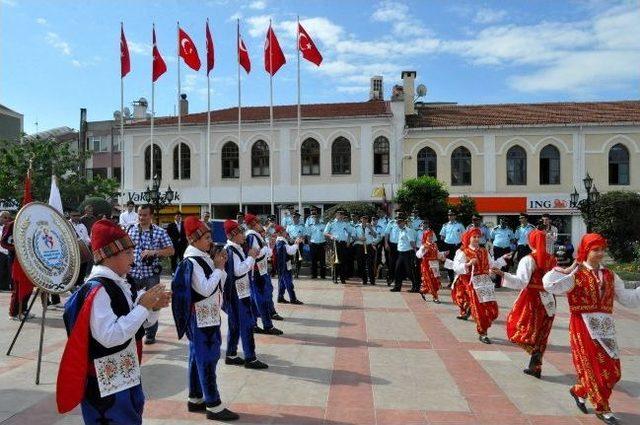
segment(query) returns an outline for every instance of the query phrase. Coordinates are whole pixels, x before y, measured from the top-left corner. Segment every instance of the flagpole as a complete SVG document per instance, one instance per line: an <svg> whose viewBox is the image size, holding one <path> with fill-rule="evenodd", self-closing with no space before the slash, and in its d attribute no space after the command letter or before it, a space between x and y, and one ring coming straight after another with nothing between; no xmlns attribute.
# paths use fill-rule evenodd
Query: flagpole
<svg viewBox="0 0 640 425"><path fill-rule="evenodd" d="M183 175L181 166L182 164L181 151L182 153L181 144L182 146L181 135L181 87L180 62L181 64L180 55L180 37L179 33L180 29L179 25L179 21L177 21L177 74L178 77L177 88L178 120L178 179L181 183ZM178 198L179 206L179 211L181 211L182 202L182 198L180 197Z"/></svg>
<svg viewBox="0 0 640 425"><path fill-rule="evenodd" d="M241 142L241 83L240 60L240 44L239 21L239 17L237 20L237 47L238 57L237 66L238 88L238 147L240 152ZM239 157L239 190L240 188L239 210L243 212L243 196L242 173L242 169L240 165L240 155Z"/></svg>
<svg viewBox="0 0 640 425"><path fill-rule="evenodd" d="M155 106L155 81L153 81L153 75L152 77L151 105L151 112L150 135L151 145L150 152L150 181L153 182L154 176L154 145L153 134L154 128ZM153 24L154 42L154 49L155 47L155 24ZM153 68L153 61L152 63L152 70Z"/></svg>
<svg viewBox="0 0 640 425"><path fill-rule="evenodd" d="M272 166L272 160L274 151L273 130L273 73L272 58L273 54L272 45L272 23L270 18L269 33L269 52L270 96L270 133L271 151L269 156L270 186L270 204L271 214L274 215L274 193L273 176L274 170Z"/></svg>
<svg viewBox="0 0 640 425"><path fill-rule="evenodd" d="M208 199L209 213L213 219L212 202L211 188L210 179L210 141L211 125L210 108L210 80L209 69L207 69L207 136L206 141L207 145L206 150L207 159L206 163L207 167L207 183ZM207 31L209 31L209 20L207 17ZM207 51L207 60L208 58L208 49ZM211 45L210 48L214 48Z"/></svg>
<svg viewBox="0 0 640 425"><path fill-rule="evenodd" d="M124 98L123 100L124 86L123 82L124 78L121 71L120 98L121 96L120 123L120 175L121 197L121 206L123 212L124 210L124 203L125 205L124 196ZM121 21L121 34L123 34L123 24ZM122 45L122 40L120 42Z"/></svg>
<svg viewBox="0 0 640 425"><path fill-rule="evenodd" d="M300 67L300 34L299 30L300 26L298 15L297 20L297 83L297 124L296 151L301 150L300 131L301 133L301 90ZM299 162L298 179L298 210L302 215L302 195L301 190L302 168L302 159L300 155Z"/></svg>

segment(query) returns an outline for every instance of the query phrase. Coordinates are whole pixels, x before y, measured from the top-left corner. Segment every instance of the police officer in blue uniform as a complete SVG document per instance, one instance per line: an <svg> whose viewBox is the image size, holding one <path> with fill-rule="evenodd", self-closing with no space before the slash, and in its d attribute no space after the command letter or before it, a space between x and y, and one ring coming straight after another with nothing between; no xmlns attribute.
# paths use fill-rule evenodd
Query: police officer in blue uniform
<svg viewBox="0 0 640 425"><path fill-rule="evenodd" d="M519 218L520 224L515 232L515 237L517 245L516 250L516 257L518 262L527 255L531 253L528 243L528 237L530 232L536 228L528 222L528 216L524 213L520 213Z"/></svg>
<svg viewBox="0 0 640 425"><path fill-rule="evenodd" d="M300 214L297 210L292 215L292 223L285 227L287 233L291 241L299 239L299 238L304 239L306 235L306 230L300 219ZM298 278L302 262L302 249L303 251L302 244L298 246L298 252L293 256L294 272L294 276L296 279Z"/></svg>
<svg viewBox="0 0 640 425"><path fill-rule="evenodd" d="M350 244L352 228L350 224L347 220L346 210L341 209L336 212L336 218L327 224L324 231L326 237L331 241L335 241L336 253L339 262L335 266L335 272L334 283L338 284L337 277L339 276L340 282L345 285L347 276L346 264L342 262L347 259L348 253L348 248Z"/></svg>
<svg viewBox="0 0 640 425"><path fill-rule="evenodd" d="M509 253L512 252L511 246L515 238L514 232L510 228L506 226L504 219L500 219L498 225L491 230L490 237L493 247L493 258L500 258ZM501 287L502 278L496 275L495 280L496 287ZM511 267L511 259L508 259L505 267L501 268L501 270L506 271Z"/></svg>
<svg viewBox="0 0 640 425"><path fill-rule="evenodd" d="M466 229L464 227L460 222L456 221L456 213L452 210L448 210L448 217L449 221L443 225L439 234L444 244L444 250L448 251L447 258L453 260L455 255L461 244L461 238ZM454 279L454 273L452 269L447 269L450 285Z"/></svg>
<svg viewBox="0 0 640 425"><path fill-rule="evenodd" d="M397 216L396 220L398 232L397 253L397 258L395 263L394 286L390 291L393 292L400 292L403 280L409 277L412 285L410 292L419 292L419 284L415 275L415 248L416 232L407 224L407 220L403 213Z"/></svg>
<svg viewBox="0 0 640 425"><path fill-rule="evenodd" d="M385 248L388 252L387 263L388 267L387 280L387 286L390 286L395 279L395 267L397 256L398 229L397 222L397 217L404 214L400 208L395 211L396 219L389 220L385 229Z"/></svg>
<svg viewBox="0 0 640 425"><path fill-rule="evenodd" d="M326 238L324 234L325 225L322 220L316 207L312 207L310 217L307 218L305 228L307 237L310 243L311 267L311 278L315 280L318 276L318 266L319 264L320 279L326 279Z"/></svg>

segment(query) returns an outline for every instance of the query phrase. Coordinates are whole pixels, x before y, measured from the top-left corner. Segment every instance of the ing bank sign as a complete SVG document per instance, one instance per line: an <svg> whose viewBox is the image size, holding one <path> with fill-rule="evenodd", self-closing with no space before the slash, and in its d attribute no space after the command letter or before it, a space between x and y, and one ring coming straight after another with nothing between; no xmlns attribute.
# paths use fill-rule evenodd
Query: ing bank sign
<svg viewBox="0 0 640 425"><path fill-rule="evenodd" d="M527 211L533 213L552 212L561 213L559 212L567 213L571 213L577 210L571 206L570 199L570 195L566 195L536 195L527 197Z"/></svg>

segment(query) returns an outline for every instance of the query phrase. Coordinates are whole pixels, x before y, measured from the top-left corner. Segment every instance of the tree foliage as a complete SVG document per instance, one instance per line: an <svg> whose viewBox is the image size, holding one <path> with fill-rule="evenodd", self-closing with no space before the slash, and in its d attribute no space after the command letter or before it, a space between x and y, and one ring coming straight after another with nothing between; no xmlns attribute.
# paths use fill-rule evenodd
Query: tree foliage
<svg viewBox="0 0 640 425"><path fill-rule="evenodd" d="M14 201L20 204L23 193L24 180L31 160L33 165L32 172L32 192L34 200L45 202L48 201L52 175L58 176L58 183L63 204L64 210L77 209L79 205L86 197L95 196L108 199L118 195L118 182L112 179L103 179L98 176L92 179L80 175L79 170L81 165L89 155L73 151L68 143L57 142L53 140L34 139L20 142L0 141L0 200L9 203Z"/></svg>
<svg viewBox="0 0 640 425"><path fill-rule="evenodd" d="M107 201L103 198L97 197L89 197L82 202L78 207L78 211L83 212L85 207L90 204L93 208L94 217L101 218L104 216L107 218L110 218L112 213L113 208L111 203Z"/></svg>
<svg viewBox="0 0 640 425"><path fill-rule="evenodd" d="M608 241L609 254L617 261L630 262L637 258L636 248L640 242L640 216L635 212L640 211L640 194L629 191L611 191L601 195L598 201L589 205L583 202L579 207L583 217L590 226L592 232L601 233Z"/></svg>
<svg viewBox="0 0 640 425"><path fill-rule="evenodd" d="M416 178L404 181L397 193L395 201L405 212L410 213L414 207L418 210L420 217L429 219L431 229L439 229L441 225L447 221L447 211L449 207L447 201L449 194L443 183L435 178L426 176Z"/></svg>
<svg viewBox="0 0 640 425"><path fill-rule="evenodd" d="M457 214L456 220L466 225L471 223L471 216L477 213L476 204L474 199L465 195L466 196L461 196L456 204L450 206Z"/></svg>

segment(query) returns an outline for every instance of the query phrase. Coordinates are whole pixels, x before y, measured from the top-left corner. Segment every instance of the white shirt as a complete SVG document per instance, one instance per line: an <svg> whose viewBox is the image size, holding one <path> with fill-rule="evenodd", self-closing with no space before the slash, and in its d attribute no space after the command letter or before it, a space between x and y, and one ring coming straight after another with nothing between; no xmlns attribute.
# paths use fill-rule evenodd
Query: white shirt
<svg viewBox="0 0 640 425"><path fill-rule="evenodd" d="M120 214L119 221L119 225L125 229L126 229L131 225L137 225L139 221L138 216L138 214L134 211L131 212L125 211Z"/></svg>
<svg viewBox="0 0 640 425"><path fill-rule="evenodd" d="M250 256L244 257L243 248L239 245L229 240L225 246L225 249L231 246L235 248L241 255L240 258L236 253L232 251L232 255L234 267L234 273L235 277L243 276L252 270L255 262L254 258Z"/></svg>
<svg viewBox="0 0 640 425"><path fill-rule="evenodd" d="M213 271L209 278L207 279L201 266L193 259L188 259L193 263L193 268L191 284L193 289L199 294L205 297L211 296L220 282L221 287L220 298L227 274L224 270L217 269L208 253L204 252L189 244L184 253L184 258L193 257L200 257L204 259L207 264L211 267Z"/></svg>
<svg viewBox="0 0 640 425"><path fill-rule="evenodd" d="M559 268L555 268L545 274L543 278L543 284L546 291L558 295L566 293L572 290L575 285L575 275L579 268L575 268L571 273L567 274L562 273ZM624 283L617 274L614 273L614 288L615 300L627 308L640 307L640 287L633 289L626 289ZM602 268L598 268L597 272L598 280L602 283L603 277ZM581 264L588 269L593 271L593 268L585 262Z"/></svg>
<svg viewBox="0 0 640 425"><path fill-rule="evenodd" d="M555 254L554 250L556 241L557 241L558 237L558 230L556 226L551 225L549 229L545 230L546 236L546 249L548 253L553 255Z"/></svg>
<svg viewBox="0 0 640 425"><path fill-rule="evenodd" d="M88 245L90 245L90 237L86 227L83 223L77 222L79 223L75 223L71 220L70 223L74 229L78 238L80 239Z"/></svg>
<svg viewBox="0 0 640 425"><path fill-rule="evenodd" d="M422 244L418 250L416 252L416 256L418 259L422 259L424 256L426 252L426 250L424 244ZM438 252L438 259L444 259L444 258L446 255L447 251L441 251L443 252Z"/></svg>
<svg viewBox="0 0 640 425"><path fill-rule="evenodd" d="M272 251L268 244L266 243L264 238L257 232L253 230L247 230L244 237L248 237L250 235L254 235L253 243L251 247L249 247L260 251L259 252L258 257L265 256L265 259L269 259L272 255ZM257 240L258 239L264 244L261 250Z"/></svg>
<svg viewBox="0 0 640 425"><path fill-rule="evenodd" d="M298 244L294 244L290 245L287 240L283 237L279 235L276 239L276 243L280 241L284 241L287 254L289 255L293 255L297 253L298 251Z"/></svg>
<svg viewBox="0 0 640 425"><path fill-rule="evenodd" d="M526 287L530 281L532 275L536 268L535 260L531 255L527 255L520 260L518 264L516 273L515 275L505 272L502 282L503 286L513 289L522 289Z"/></svg>
<svg viewBox="0 0 640 425"><path fill-rule="evenodd" d="M469 273L470 271L466 264L468 261L466 256L460 248L456 253L453 262L453 269L456 275L461 275ZM506 266L506 261L502 258L497 259L499 260L494 260L489 252L489 268L501 268Z"/></svg>
<svg viewBox="0 0 640 425"><path fill-rule="evenodd" d="M113 280L124 294L132 310L126 316L117 317L111 307L111 299L103 286L98 291L94 299L90 319L90 327L93 338L106 348L111 348L125 343L133 338L141 326L149 327L158 321L159 312L152 312L136 302L135 306L131 299L132 294L129 283L122 277L118 276L114 271L104 265L94 265L88 279L103 277ZM144 292L138 291L138 300Z"/></svg>
<svg viewBox="0 0 640 425"><path fill-rule="evenodd" d="M8 250L0 246L0 253L5 254L3 255L8 255ZM3 231L4 225L0 225L0 236L1 236Z"/></svg>

